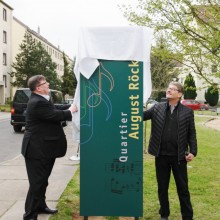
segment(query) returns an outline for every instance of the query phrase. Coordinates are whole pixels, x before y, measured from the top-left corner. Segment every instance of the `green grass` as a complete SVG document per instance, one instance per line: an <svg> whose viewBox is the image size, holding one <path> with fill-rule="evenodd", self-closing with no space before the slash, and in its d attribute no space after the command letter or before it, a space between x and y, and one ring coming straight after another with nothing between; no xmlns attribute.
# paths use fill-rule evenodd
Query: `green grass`
<svg viewBox="0 0 220 220"><path fill-rule="evenodd" d="M0 111L5 112L10 112L11 107L9 106L11 105L0 105Z"/></svg>
<svg viewBox="0 0 220 220"><path fill-rule="evenodd" d="M198 156L190 163L188 165L189 186L191 195L191 199L194 210L194 220L220 220L220 189L219 185L220 181L220 145L219 147L220 139L220 131L215 130L205 127L203 124L211 118L208 117L195 117L198 143ZM144 154L144 187L143 191L144 195L144 209L143 218L138 218L141 220L157 220L159 217L158 211L159 207L157 195L157 185L155 175L154 158L148 154ZM79 187L79 170L78 170L62 195L58 204L59 213L51 217L50 220L72 220L73 213L75 215L79 214L79 196L80 192ZM171 211L170 220L181 220L179 201L177 195L173 176L171 179L169 191L170 207ZM146 137L147 143L149 138L150 123L148 122L147 127ZM119 219L118 217L106 217L107 220L114 220Z"/></svg>

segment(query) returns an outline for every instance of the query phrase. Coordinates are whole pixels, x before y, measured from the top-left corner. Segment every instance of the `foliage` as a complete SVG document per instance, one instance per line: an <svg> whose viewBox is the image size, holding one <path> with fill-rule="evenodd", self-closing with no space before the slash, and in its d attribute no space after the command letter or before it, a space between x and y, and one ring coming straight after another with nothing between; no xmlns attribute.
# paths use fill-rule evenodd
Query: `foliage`
<svg viewBox="0 0 220 220"><path fill-rule="evenodd" d="M211 87L208 87L207 91L205 91L205 99L206 101L210 106L214 106L218 104L219 97L219 93L217 88L213 86L209 86Z"/></svg>
<svg viewBox="0 0 220 220"><path fill-rule="evenodd" d="M34 75L38 75L41 74L45 76L47 80L50 84L50 88L52 89L56 89L60 90L61 82L57 77L56 68L56 63L52 62L51 58L41 43L42 42L36 42L32 35L26 32L23 40L20 46L20 53L17 54L16 58L16 62L13 63L12 66L15 69L9 75L15 79L11 84L13 85L11 86L22 87L27 87L27 82L30 77Z"/></svg>
<svg viewBox="0 0 220 220"><path fill-rule="evenodd" d="M77 83L76 78L73 72L74 65L74 63L71 67L67 59L67 58L63 52L64 69L64 75L62 77L63 80L62 85L62 90L61 90L64 96L67 94L71 96L73 96L74 95ZM75 61L74 62L75 64Z"/></svg>
<svg viewBox="0 0 220 220"><path fill-rule="evenodd" d="M0 111L5 112L10 112L11 108L12 107L8 104L6 105L0 105Z"/></svg>
<svg viewBox="0 0 220 220"><path fill-rule="evenodd" d="M151 97L156 100L156 101L161 102L161 99L166 97L166 91L152 91Z"/></svg>
<svg viewBox="0 0 220 220"><path fill-rule="evenodd" d="M165 54L169 52L167 48L166 42L164 38L161 36L157 43L156 47L152 47L151 58L151 73L153 88L157 92L156 99L160 99L161 94L163 94L162 97L164 97L164 92L171 81L173 81L173 78L176 78L178 74L178 69L175 69L176 63L166 57Z"/></svg>
<svg viewBox="0 0 220 220"><path fill-rule="evenodd" d="M138 0L138 4L135 6L127 5L123 5L120 7L124 14L124 15L131 23L144 26L155 28L155 38L162 33L165 34L170 53L164 54L169 58L171 58L183 64L189 72L194 72L204 79L207 84L212 85L215 83L215 77L220 78L220 71L211 71L211 66L219 66L220 62L220 26L219 22L220 18L220 0L197 0L193 1L189 0Z"/></svg>
<svg viewBox="0 0 220 220"><path fill-rule="evenodd" d="M196 87L195 82L193 76L189 73L186 77L185 81L184 82L184 99L195 99L197 95L196 91Z"/></svg>

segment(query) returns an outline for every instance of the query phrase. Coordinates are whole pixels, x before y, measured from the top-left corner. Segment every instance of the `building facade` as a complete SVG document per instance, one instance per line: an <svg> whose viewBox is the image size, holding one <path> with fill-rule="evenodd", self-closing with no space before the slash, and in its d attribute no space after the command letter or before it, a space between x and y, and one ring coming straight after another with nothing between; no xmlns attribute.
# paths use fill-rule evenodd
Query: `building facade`
<svg viewBox="0 0 220 220"><path fill-rule="evenodd" d="M1 54L0 59L0 104L4 104L13 98L16 88L11 86L9 82L13 82L16 78L11 78L8 73L11 73L13 69L11 68L12 63L16 62L16 57L18 53L20 53L19 49L21 44L24 39L25 33L29 33L34 38L36 42L41 42L42 45L51 57L52 61L56 63L57 67L56 71L59 79L63 79L62 78L64 72L63 51L60 50L60 48L55 46L42 36L40 34L40 27L36 32L23 23L18 19L13 16L13 9L7 4L0 0L1 19L0 20L0 29L1 33L0 38L0 53ZM73 64L73 60L66 55L66 57L71 66Z"/></svg>
<svg viewBox="0 0 220 220"><path fill-rule="evenodd" d="M2 1L0 1L0 104L4 104L7 99L10 99L10 77L8 73L11 72L11 68L12 52L11 48L12 42L12 15L13 9L8 5Z"/></svg>

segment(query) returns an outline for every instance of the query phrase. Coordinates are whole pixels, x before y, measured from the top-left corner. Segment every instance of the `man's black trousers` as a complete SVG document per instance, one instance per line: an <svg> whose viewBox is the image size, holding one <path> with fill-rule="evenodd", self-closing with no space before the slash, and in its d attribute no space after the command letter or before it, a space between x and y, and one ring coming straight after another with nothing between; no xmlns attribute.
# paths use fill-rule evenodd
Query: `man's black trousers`
<svg viewBox="0 0 220 220"><path fill-rule="evenodd" d="M180 203L181 211L182 216L183 220L189 220L193 218L193 211L192 206L190 200L190 194L188 188L187 164L186 160L180 161L179 162L177 156L158 156L160 157L156 157L155 161L156 169L156 174L158 185L158 198L159 196L160 207L159 214L164 217L168 217L170 214L170 209L169 204L168 193L169 183L170 181L171 169L174 176L175 181L178 195Z"/></svg>
<svg viewBox="0 0 220 220"><path fill-rule="evenodd" d="M54 166L55 160L54 158L37 159L29 158L25 158L27 173L29 181L29 188L26 199L25 206L25 212L24 216L29 216L36 215L39 209L43 209L47 206L45 201L46 197L45 198L46 191L48 184L48 179Z"/></svg>

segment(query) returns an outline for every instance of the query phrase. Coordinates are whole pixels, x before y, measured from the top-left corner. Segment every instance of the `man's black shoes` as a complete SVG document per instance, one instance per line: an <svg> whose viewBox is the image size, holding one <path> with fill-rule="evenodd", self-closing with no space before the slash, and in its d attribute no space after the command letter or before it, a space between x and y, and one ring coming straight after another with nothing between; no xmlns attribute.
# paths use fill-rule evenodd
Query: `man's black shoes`
<svg viewBox="0 0 220 220"><path fill-rule="evenodd" d="M38 220L38 216L37 213L33 213L29 212L30 213L25 213L23 216L23 220Z"/></svg>
<svg viewBox="0 0 220 220"><path fill-rule="evenodd" d="M23 218L23 220L38 220L37 217L32 217L34 218Z"/></svg>
<svg viewBox="0 0 220 220"><path fill-rule="evenodd" d="M51 209L47 207L43 208L42 208L37 211L37 213L25 213L23 217L23 220L35 220L39 219L37 217L38 214L55 214L59 211L56 209Z"/></svg>
<svg viewBox="0 0 220 220"><path fill-rule="evenodd" d="M56 209L51 209L47 207L46 207L42 209L39 209L38 212L40 214L55 214L59 211Z"/></svg>

